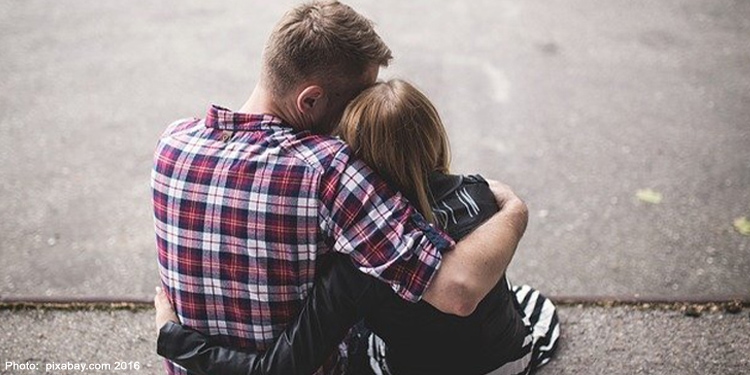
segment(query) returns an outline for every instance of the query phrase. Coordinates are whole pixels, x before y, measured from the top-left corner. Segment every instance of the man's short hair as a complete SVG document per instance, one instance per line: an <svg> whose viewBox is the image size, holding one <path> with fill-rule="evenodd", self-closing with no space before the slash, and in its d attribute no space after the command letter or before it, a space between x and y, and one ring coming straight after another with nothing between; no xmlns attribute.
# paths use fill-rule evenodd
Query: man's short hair
<svg viewBox="0 0 750 375"><path fill-rule="evenodd" d="M265 47L263 59L263 75L264 85L269 88L275 97L281 97L303 81L309 79L319 80L335 89L345 88L351 85L353 80L359 80L367 68L372 65L387 66L392 56L391 52L375 31L372 22L348 6L337 1L313 1L299 5L284 15L271 34Z"/></svg>

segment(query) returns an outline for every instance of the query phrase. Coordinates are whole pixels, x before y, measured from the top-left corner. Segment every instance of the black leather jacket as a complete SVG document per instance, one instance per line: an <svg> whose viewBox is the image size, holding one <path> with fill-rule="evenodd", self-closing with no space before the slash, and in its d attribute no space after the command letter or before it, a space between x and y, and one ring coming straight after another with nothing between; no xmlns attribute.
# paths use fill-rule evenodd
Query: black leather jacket
<svg viewBox="0 0 750 375"><path fill-rule="evenodd" d="M158 353L197 374L311 374L326 360L354 324L364 318L367 325L388 343L388 364L394 374L484 374L517 357L527 332L504 277L480 304L472 315L464 318L442 313L425 302L408 303L396 296L387 285L355 269L348 257L332 254L327 269L322 269L310 294L297 317L286 329L270 349L262 353L249 353L220 346L210 337L178 324L170 323L162 328L158 340ZM498 208L486 183L480 176L459 176L436 174L429 179L435 203L433 210L439 222L454 239L459 240L496 212Z"/></svg>

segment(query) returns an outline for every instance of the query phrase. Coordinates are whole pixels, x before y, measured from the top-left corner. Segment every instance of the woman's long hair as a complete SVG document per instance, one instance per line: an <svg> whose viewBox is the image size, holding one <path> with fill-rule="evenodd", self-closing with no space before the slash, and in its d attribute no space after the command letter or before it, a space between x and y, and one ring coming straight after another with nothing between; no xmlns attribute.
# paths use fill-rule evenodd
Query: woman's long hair
<svg viewBox="0 0 750 375"><path fill-rule="evenodd" d="M361 93L347 106L338 129L338 134L354 151L356 155L364 161L410 200L427 220L434 223L434 216L431 209L432 200L428 184L429 173L436 171L448 173L450 158L449 142L446 131L436 109L425 95L406 81L395 79L387 82L379 82Z"/></svg>

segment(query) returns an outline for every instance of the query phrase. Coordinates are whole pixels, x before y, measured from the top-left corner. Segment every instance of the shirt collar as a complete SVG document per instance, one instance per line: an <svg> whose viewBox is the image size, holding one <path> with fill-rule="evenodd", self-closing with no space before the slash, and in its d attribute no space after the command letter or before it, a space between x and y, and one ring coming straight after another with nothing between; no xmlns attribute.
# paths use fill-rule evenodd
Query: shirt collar
<svg viewBox="0 0 750 375"><path fill-rule="evenodd" d="M209 109L205 121L206 127L215 129L235 131L244 131L257 129L264 125L267 126L274 126L290 127L283 120L275 116L267 114L251 114L234 112L230 110L217 105L212 105Z"/></svg>

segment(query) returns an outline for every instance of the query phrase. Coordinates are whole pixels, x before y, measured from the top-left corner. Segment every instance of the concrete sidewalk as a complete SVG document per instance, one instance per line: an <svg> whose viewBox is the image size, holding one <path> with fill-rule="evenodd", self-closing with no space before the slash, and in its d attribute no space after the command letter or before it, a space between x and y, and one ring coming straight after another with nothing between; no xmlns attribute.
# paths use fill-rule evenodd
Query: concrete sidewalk
<svg viewBox="0 0 750 375"><path fill-rule="evenodd" d="M733 314L721 310L704 312L698 317L691 317L678 310L636 306L603 307L565 305L560 308L563 335L560 349L555 360L537 373L541 375L564 374L610 374L614 375L655 374L673 375L686 374L750 374L750 318L747 307L741 312ZM153 326L153 309L141 309L136 311L112 310L77 311L39 310L0 311L0 324L3 328L0 337L0 374L29 374L44 373L47 366L51 366L51 373L62 374L82 373L61 369L63 365L80 363L112 365L109 371L88 370L83 373L164 375L161 359L155 353L155 330ZM37 365L39 369L26 371L19 368L23 364ZM125 369L121 371L113 371L117 364Z"/></svg>

